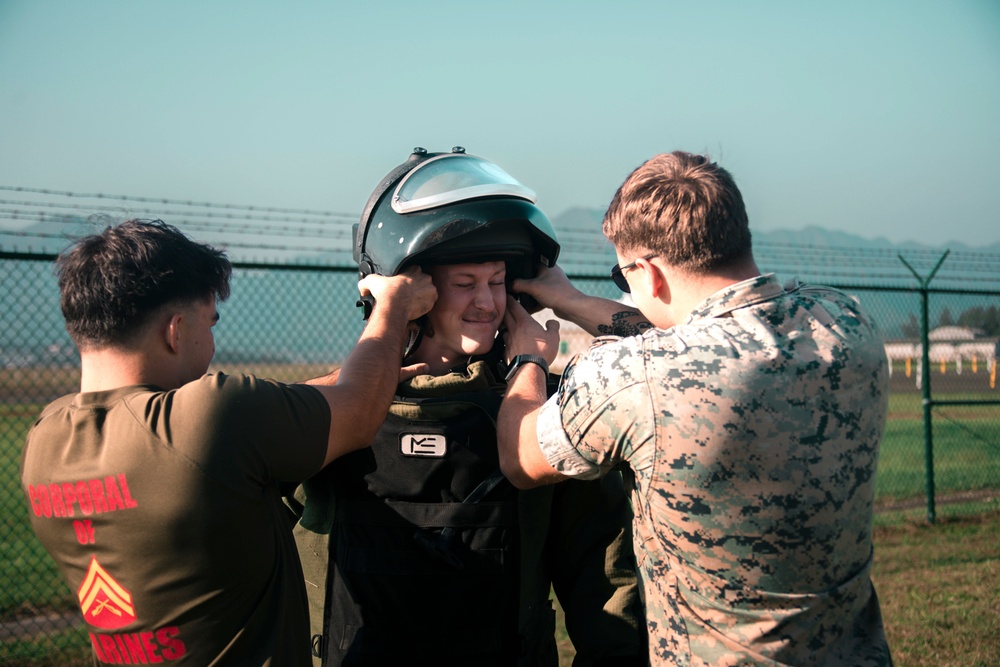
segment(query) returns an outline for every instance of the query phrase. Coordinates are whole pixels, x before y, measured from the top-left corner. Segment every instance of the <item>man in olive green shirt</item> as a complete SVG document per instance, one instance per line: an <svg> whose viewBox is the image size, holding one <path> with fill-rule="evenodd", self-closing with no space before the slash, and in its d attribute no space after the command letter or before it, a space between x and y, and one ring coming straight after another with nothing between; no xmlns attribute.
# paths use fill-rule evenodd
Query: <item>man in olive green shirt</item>
<svg viewBox="0 0 1000 667"><path fill-rule="evenodd" d="M29 434L23 456L21 478L33 528L78 598L97 662L106 664L169 663L200 665L301 665L309 663L308 620L302 576L277 483L301 480L340 455L368 445L384 418L397 383L408 322L428 311L437 296L429 277L416 270L394 278L373 277L358 287L376 300L372 318L339 372L292 386L248 376L204 375L214 352L212 328L219 318L215 301L228 297L231 266L222 251L194 242L164 222L131 220L81 240L57 259L62 308L68 330L81 353L81 392L61 398L46 408Z"/></svg>

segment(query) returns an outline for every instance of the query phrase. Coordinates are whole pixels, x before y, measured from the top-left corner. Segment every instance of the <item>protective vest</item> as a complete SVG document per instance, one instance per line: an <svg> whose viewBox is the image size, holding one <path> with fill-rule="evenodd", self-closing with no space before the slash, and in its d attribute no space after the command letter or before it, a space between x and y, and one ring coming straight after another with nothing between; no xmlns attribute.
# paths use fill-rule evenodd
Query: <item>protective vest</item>
<svg viewBox="0 0 1000 667"><path fill-rule="evenodd" d="M335 500L330 533L324 635L314 640L314 648L328 665L411 664L424 660L434 664L512 665L523 650L518 634L519 552L518 493L499 472L495 423L503 389L485 362L476 362L459 382L463 391L439 382L431 388L404 384L411 396L398 396L371 447L339 458L312 481L333 490Z"/></svg>

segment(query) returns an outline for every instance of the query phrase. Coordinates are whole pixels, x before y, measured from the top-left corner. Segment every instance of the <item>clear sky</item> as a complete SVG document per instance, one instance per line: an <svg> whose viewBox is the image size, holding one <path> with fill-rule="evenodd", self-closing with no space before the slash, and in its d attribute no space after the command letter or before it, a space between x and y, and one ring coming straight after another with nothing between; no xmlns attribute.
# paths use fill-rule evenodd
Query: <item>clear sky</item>
<svg viewBox="0 0 1000 667"><path fill-rule="evenodd" d="M553 217L573 206L604 208L627 173L653 154L676 149L707 152L733 172L747 200L753 230L798 229L812 224L860 235L936 245L955 240L975 247L1000 242L1000 3L995 0L786 2L565 1L275 2L0 0L0 185L358 213L378 180L417 146L446 151L456 144L498 163L539 194L539 205Z"/></svg>

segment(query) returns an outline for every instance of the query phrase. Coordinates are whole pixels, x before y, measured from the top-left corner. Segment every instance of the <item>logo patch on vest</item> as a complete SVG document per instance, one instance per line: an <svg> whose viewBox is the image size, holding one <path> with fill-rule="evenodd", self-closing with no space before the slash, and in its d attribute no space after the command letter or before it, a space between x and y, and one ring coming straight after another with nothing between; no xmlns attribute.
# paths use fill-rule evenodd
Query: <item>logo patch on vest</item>
<svg viewBox="0 0 1000 667"><path fill-rule="evenodd" d="M445 436L441 434L411 433L400 434L400 443L401 453L405 456L443 458L447 450L447 441Z"/></svg>
<svg viewBox="0 0 1000 667"><path fill-rule="evenodd" d="M107 630L117 629L126 626L136 620L131 593L98 564L96 557L92 557L88 571L78 591L78 595L84 618L92 626Z"/></svg>

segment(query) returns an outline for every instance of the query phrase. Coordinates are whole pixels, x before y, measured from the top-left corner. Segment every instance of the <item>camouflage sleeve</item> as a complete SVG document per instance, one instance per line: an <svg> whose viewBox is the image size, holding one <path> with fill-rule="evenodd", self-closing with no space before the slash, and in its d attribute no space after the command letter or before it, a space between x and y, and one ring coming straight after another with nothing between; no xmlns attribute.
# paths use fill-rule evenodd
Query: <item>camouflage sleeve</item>
<svg viewBox="0 0 1000 667"><path fill-rule="evenodd" d="M536 432L540 448L550 465L565 476L586 480L595 479L600 475L600 468L582 457L566 435L562 425L562 418L557 395L549 399L544 405L539 413Z"/></svg>
<svg viewBox="0 0 1000 667"><path fill-rule="evenodd" d="M638 459L652 441L652 404L646 385L641 336L603 344L592 348L588 354L576 358L566 367L558 393L544 405L539 414L536 432L540 448L551 466L564 475L581 479L593 479L605 474L621 462L627 460L633 468L643 467Z"/></svg>

